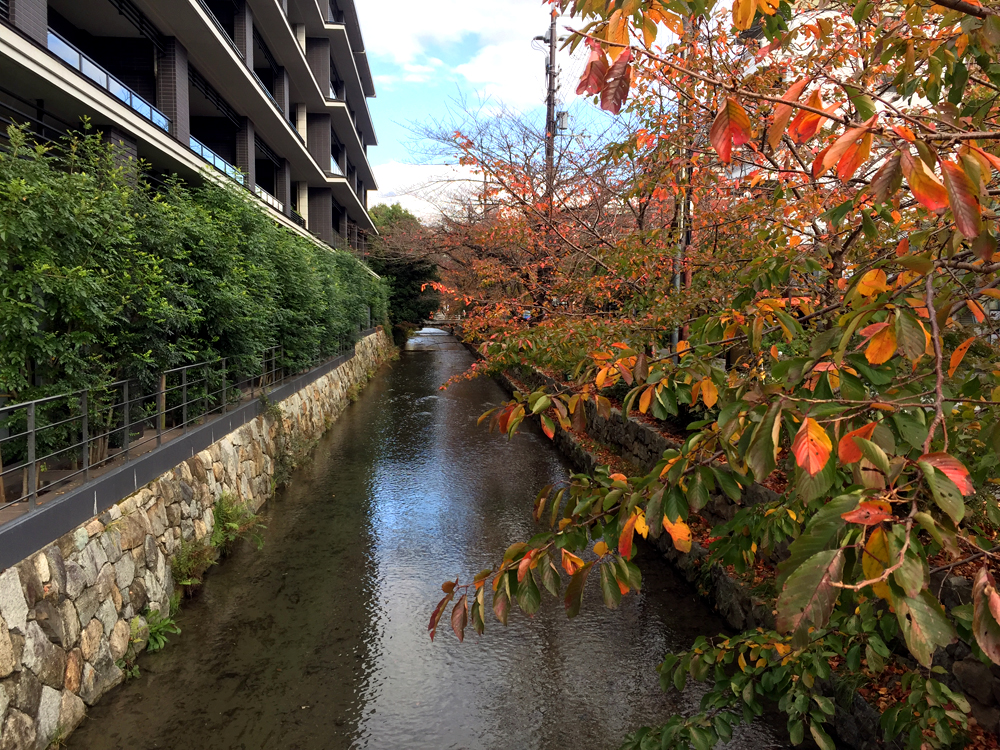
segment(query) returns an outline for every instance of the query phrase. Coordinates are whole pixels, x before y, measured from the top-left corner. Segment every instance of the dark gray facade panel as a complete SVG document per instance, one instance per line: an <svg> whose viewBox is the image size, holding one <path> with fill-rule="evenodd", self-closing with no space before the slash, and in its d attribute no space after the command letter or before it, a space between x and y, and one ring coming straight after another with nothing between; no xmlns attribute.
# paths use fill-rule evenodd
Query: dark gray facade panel
<svg viewBox="0 0 1000 750"><path fill-rule="evenodd" d="M309 227L320 239L329 244L334 244L335 235L333 221L333 201L331 188L309 188Z"/></svg>
<svg viewBox="0 0 1000 750"><path fill-rule="evenodd" d="M246 185L251 191L256 183L255 164L255 142L254 125L248 118L244 118L243 125L236 130L236 144L235 165L243 172L247 180Z"/></svg>
<svg viewBox="0 0 1000 750"><path fill-rule="evenodd" d="M326 38L306 38L306 59L323 96L328 96L331 82L331 53L330 40Z"/></svg>
<svg viewBox="0 0 1000 750"><path fill-rule="evenodd" d="M330 114L313 114L309 113L307 123L307 138L308 150L317 163L324 172L329 172L331 165L331 146L332 142L331 119Z"/></svg>
<svg viewBox="0 0 1000 750"><path fill-rule="evenodd" d="M254 70L253 49L253 17L250 5L243 0L236 0L237 9L234 16L234 35L233 40L237 48L243 56L247 66L250 70Z"/></svg>
<svg viewBox="0 0 1000 750"><path fill-rule="evenodd" d="M188 143L190 136L189 72L187 50L175 37L165 41L165 50L158 62L157 93L157 105L171 121L171 134L184 144Z"/></svg>
<svg viewBox="0 0 1000 750"><path fill-rule="evenodd" d="M11 19L15 27L34 40L42 45L47 47L48 21L48 13L47 0L12 0L10 11Z"/></svg>

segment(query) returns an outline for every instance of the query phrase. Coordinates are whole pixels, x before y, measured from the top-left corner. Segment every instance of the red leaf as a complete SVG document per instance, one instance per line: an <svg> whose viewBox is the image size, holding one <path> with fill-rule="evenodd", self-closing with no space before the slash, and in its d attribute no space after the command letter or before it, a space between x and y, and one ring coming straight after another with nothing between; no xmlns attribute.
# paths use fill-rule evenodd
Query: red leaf
<svg viewBox="0 0 1000 750"><path fill-rule="evenodd" d="M843 182L847 182L861 165L867 161L870 155L872 140L872 134L869 132L864 135L859 142L852 144L841 159L837 166L837 176Z"/></svg>
<svg viewBox="0 0 1000 750"><path fill-rule="evenodd" d="M865 426L847 433L841 438L838 444L838 456L842 464L849 464L860 460L863 455L857 444L852 438L859 437L866 439L870 439L876 426L875 421Z"/></svg>
<svg viewBox="0 0 1000 750"><path fill-rule="evenodd" d="M944 452L931 453L919 457L918 462L926 462L946 475L956 486L963 495L971 495L975 491L967 470L961 461Z"/></svg>
<svg viewBox="0 0 1000 750"><path fill-rule="evenodd" d="M517 579L519 583L523 580L529 569L532 561L532 559L537 550L531 550L519 561L517 573Z"/></svg>
<svg viewBox="0 0 1000 750"><path fill-rule="evenodd" d="M862 125L849 129L829 147L823 151L816 159L820 162L819 169L814 164L813 171L814 178L820 176L833 166L838 164L852 146L857 146L856 142L864 135L868 133L869 128L873 127L879 115L875 115ZM850 171L853 174L856 167Z"/></svg>
<svg viewBox="0 0 1000 750"><path fill-rule="evenodd" d="M599 94L604 86L609 69L609 65L599 42L589 38L586 43L592 50L584 72L581 78L576 91L576 95L592 95Z"/></svg>
<svg viewBox="0 0 1000 750"><path fill-rule="evenodd" d="M818 474L825 466L832 450L832 443L824 428L812 418L805 418L792 444L792 451L798 465L811 476Z"/></svg>
<svg viewBox="0 0 1000 750"><path fill-rule="evenodd" d="M541 424L543 432L550 440L554 438L555 430L555 425L551 419L545 415L541 415Z"/></svg>
<svg viewBox="0 0 1000 750"><path fill-rule="evenodd" d="M630 559L632 551L632 545L635 525L638 518L638 514L632 514L626 523L621 533L619 541L619 554L626 560Z"/></svg>
<svg viewBox="0 0 1000 750"><path fill-rule="evenodd" d="M446 606L453 599L453 593L449 592L438 604L432 613L428 627L429 634L432 642L436 633L436 629Z"/></svg>
<svg viewBox="0 0 1000 750"><path fill-rule="evenodd" d="M468 614L466 605L467 597L464 593L454 607L451 617L451 624L454 631L460 642L464 641L464 631L467 625L468 619Z"/></svg>
<svg viewBox="0 0 1000 750"><path fill-rule="evenodd" d="M871 184L872 193L877 203L884 203L894 195L900 184L900 172L901 154L897 152L886 161L878 170L872 179Z"/></svg>
<svg viewBox="0 0 1000 750"><path fill-rule="evenodd" d="M971 180L961 166L949 160L941 160L942 172L948 197L957 226L962 235L969 239L973 239L979 235L982 229L981 213L977 191Z"/></svg>
<svg viewBox="0 0 1000 750"><path fill-rule="evenodd" d="M733 99L727 97L710 130L710 141L723 162L727 164L731 162L731 152L733 143L738 146L748 142L752 137L750 123L746 113L742 106Z"/></svg>
<svg viewBox="0 0 1000 750"><path fill-rule="evenodd" d="M774 118L767 135L767 141L773 150L778 147L794 108L789 104L778 104L774 110ZM794 83L782 97L782 101L797 102L808 83L808 79L800 79Z"/></svg>
<svg viewBox="0 0 1000 750"><path fill-rule="evenodd" d="M874 501L870 502L863 502L854 510L840 516L848 522L867 526L871 526L894 519L891 511L891 507L887 502L881 501Z"/></svg>
<svg viewBox="0 0 1000 750"><path fill-rule="evenodd" d="M908 150L901 153L901 165L903 173L915 198L923 205L931 211L942 212L948 207L948 196L945 187L922 159L913 157Z"/></svg>
<svg viewBox="0 0 1000 750"><path fill-rule="evenodd" d="M622 106L628 95L631 81L631 64L632 54L630 48L626 48L613 63L608 71L607 79L601 94L601 108L616 115L620 112Z"/></svg>
<svg viewBox="0 0 1000 750"><path fill-rule="evenodd" d="M794 143L801 144L813 137L818 130L824 116L801 108L789 127L789 134ZM823 103L821 98L820 89L815 89L807 100L806 105L815 109L823 109Z"/></svg>

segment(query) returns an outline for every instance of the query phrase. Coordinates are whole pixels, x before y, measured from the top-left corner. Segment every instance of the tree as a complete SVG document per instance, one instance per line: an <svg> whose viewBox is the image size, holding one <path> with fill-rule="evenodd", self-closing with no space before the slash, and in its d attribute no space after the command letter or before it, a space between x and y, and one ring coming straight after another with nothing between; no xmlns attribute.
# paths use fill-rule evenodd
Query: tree
<svg viewBox="0 0 1000 750"><path fill-rule="evenodd" d="M535 512L553 523L468 584L449 582L431 621L431 634L447 603L458 597L452 625L485 628L486 588L492 588L494 613L505 623L512 602L531 615L540 589L559 590L559 565L571 577L564 594L568 615L576 615L591 571L610 607L641 583L631 559L634 534L669 534L678 550L691 549L691 521L715 493L736 499L754 482L776 489L776 500L739 511L733 521L711 532L710 562L769 571L777 592L775 630L700 641L687 653L669 655L660 668L666 683L682 687L687 677L712 682L700 712L632 735L628 747L710 747L772 699L787 714L789 735L798 744L807 732L826 749L834 706L823 690L830 676L878 672L893 650L918 663L903 679L906 699L882 715L885 737L901 735L909 748L959 743L969 705L934 673L936 651L961 636L984 661L1000 662L1000 603L993 579L1000 512L994 477L1000 456L1000 376L993 309L1000 298L995 218L998 124L1000 16L993 7L955 0L932 5L868 0L817 4L738 0L730 8L683 0L597 3L583 1L562 7L577 19L570 45L586 44L591 56L577 91L597 96L603 108L635 118L630 134L604 151L608 160L635 159L638 189L675 202L670 219L594 238L587 269L561 262L540 283L580 301L601 288L601 303L550 310L541 325L526 325L502 315L511 299L484 301L473 325L489 370L521 364L556 375L556 385L521 394L492 414L490 425L512 435L524 418L538 419L546 433L583 427L585 402L607 415L616 392L623 406L665 420L683 417L686 438L647 474L578 476L566 487L544 489ZM931 569L945 570L978 565L972 606L945 610L929 586ZM457 138L457 147L488 174L504 174L511 160L484 155L475 139ZM558 226L568 213L554 209L547 247L580 247ZM546 214L525 206L511 180L503 202L512 217Z"/></svg>
<svg viewBox="0 0 1000 750"><path fill-rule="evenodd" d="M436 261L428 251L427 231L416 216L398 204L378 204L369 211L379 236L371 240L368 261L373 270L385 279L388 286L390 318L396 343L402 344L411 331L438 309L441 301L438 293L426 285L440 280Z"/></svg>

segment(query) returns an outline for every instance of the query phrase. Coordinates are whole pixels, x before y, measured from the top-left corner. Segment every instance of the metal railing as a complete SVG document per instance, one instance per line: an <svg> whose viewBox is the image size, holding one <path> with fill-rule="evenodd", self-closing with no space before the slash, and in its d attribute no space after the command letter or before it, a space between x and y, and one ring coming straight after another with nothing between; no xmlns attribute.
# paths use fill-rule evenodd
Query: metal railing
<svg viewBox="0 0 1000 750"><path fill-rule="evenodd" d="M304 218L300 214L293 210L292 209L291 214L292 220L298 225L303 228L306 228L306 222Z"/></svg>
<svg viewBox="0 0 1000 750"><path fill-rule="evenodd" d="M330 172L336 175L341 176L345 176L343 171L336 157L331 154L331 161Z"/></svg>
<svg viewBox="0 0 1000 750"><path fill-rule="evenodd" d="M254 185L254 192L264 203L273 208L280 213L284 213L284 204L268 192L263 189L260 185Z"/></svg>
<svg viewBox="0 0 1000 750"><path fill-rule="evenodd" d="M245 177L238 168L230 164L219 156L213 151L192 136L189 140L189 144L191 149L217 169L222 172L235 181L242 185L246 186Z"/></svg>
<svg viewBox="0 0 1000 750"><path fill-rule="evenodd" d="M161 373L151 386L135 380L124 380L93 388L14 404L0 404L0 526L53 499L143 455L246 402L253 401L284 382L319 367L352 350L358 332L339 337L332 353L306 358L294 357L281 346L265 350L251 374L242 373L226 358L179 367ZM362 331L363 319L355 328Z"/></svg>
<svg viewBox="0 0 1000 750"><path fill-rule="evenodd" d="M111 94L158 127L166 132L170 131L170 120L161 112L118 80L59 34L48 29L48 49L57 57Z"/></svg>
<svg viewBox="0 0 1000 750"><path fill-rule="evenodd" d="M6 21L10 21L10 9L9 0L0 0L0 20Z"/></svg>

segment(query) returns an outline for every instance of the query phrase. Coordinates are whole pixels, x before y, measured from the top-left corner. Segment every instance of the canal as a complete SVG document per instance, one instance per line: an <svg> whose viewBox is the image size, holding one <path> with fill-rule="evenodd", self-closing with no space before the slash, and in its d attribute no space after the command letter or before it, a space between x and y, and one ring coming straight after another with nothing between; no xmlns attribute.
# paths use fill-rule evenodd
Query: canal
<svg viewBox="0 0 1000 750"><path fill-rule="evenodd" d="M590 587L581 616L567 621L560 601L543 593L543 606L532 620L515 611L505 629L490 616L484 638L471 631L460 646L444 620L433 645L425 628L445 578L470 575L497 562L508 545L534 534L530 505L540 486L566 478L569 468L544 436L527 429L511 442L476 425L477 416L506 397L492 380L463 381L442 392L438 386L470 365L471 355L449 336L426 329L410 342L411 349L380 372L319 443L310 462L297 471L290 486L266 505L264 550L245 544L209 574L202 590L183 607L177 619L182 631L164 650L139 658L141 674L104 697L66 744L76 750L213 749L337 750L341 748L537 750L614 748L629 730L698 707L698 685L681 694L661 692L655 667L668 650L687 647L698 634L722 632L723 625L668 566L647 550L639 555L645 592L626 597L616 612L604 609L596 586ZM759 750L786 746L767 725L741 729L731 747Z"/></svg>

